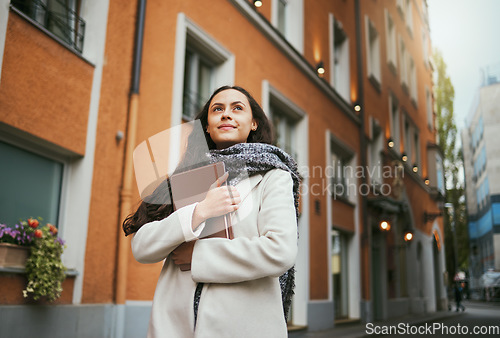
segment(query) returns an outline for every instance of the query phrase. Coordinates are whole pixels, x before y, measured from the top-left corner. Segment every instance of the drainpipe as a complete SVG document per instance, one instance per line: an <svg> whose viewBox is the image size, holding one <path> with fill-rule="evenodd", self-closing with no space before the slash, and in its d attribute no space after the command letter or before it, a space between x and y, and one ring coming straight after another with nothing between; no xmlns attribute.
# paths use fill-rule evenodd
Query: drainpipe
<svg viewBox="0 0 500 338"><path fill-rule="evenodd" d="M360 120L360 163L362 168L367 168L367 162L365 128L366 124L365 119L364 90L363 64L362 43L362 20L360 10L360 0L355 0L355 12L356 34L357 67L358 69L357 75L358 87L358 102L361 107L359 114ZM368 227L367 200L367 196L363 195L361 197L362 228L361 247L362 252L361 257L361 268L362 280L371 284L370 275L370 259L371 255L370 248L370 228ZM369 287L363 286L362 289L362 299L368 301L370 297ZM364 174L361 178L361 184L367 184L367 179Z"/></svg>
<svg viewBox="0 0 500 338"><path fill-rule="evenodd" d="M129 107L127 123L126 142L124 158L124 164L120 197L118 233L117 264L115 283L115 300L116 304L124 304L126 299L128 258L130 249L130 239L124 236L121 225L123 221L132 211L132 190L134 182L133 169L133 151L136 145L137 120L139 103L139 92L142 54L145 16L146 0L138 0L138 7L136 25L136 32L133 63L131 89L129 96Z"/></svg>

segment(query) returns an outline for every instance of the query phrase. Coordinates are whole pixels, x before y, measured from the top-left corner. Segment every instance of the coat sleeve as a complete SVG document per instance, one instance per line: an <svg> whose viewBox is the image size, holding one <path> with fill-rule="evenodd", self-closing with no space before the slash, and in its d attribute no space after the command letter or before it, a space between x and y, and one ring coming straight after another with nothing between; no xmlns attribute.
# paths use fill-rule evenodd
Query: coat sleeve
<svg viewBox="0 0 500 338"><path fill-rule="evenodd" d="M194 234L191 229L192 217L197 202L179 209L164 219L159 221L155 221L144 224L135 234L131 242L132 253L137 261L145 264L158 262L164 259L178 246L182 243L195 239L197 234L202 230L204 223L200 225Z"/></svg>
<svg viewBox="0 0 500 338"><path fill-rule="evenodd" d="M275 170L267 179L260 184L265 184L262 193L262 199L257 219L260 236L251 238L239 237L232 240L221 238L215 238L198 240L194 247L191 268L192 279L196 282L215 283L233 283L257 279L269 276L278 277L294 265L297 252L297 225L293 195L293 183L289 173L282 170Z"/></svg>

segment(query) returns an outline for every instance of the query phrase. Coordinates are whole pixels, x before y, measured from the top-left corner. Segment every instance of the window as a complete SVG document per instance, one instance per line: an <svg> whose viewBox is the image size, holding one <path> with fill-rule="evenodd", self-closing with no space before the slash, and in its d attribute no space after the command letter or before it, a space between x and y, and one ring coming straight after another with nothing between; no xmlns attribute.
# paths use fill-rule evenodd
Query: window
<svg viewBox="0 0 500 338"><path fill-rule="evenodd" d="M386 8L385 12L386 26L387 56L387 60L388 64L393 71L396 72L397 54L396 39L396 35L394 23L392 18Z"/></svg>
<svg viewBox="0 0 500 338"><path fill-rule="evenodd" d="M183 118L189 121L192 120L201 109L203 104L208 100L214 88L213 83L214 66L212 62L200 52L190 46L187 46L185 56L184 86L183 99Z"/></svg>
<svg viewBox="0 0 500 338"><path fill-rule="evenodd" d="M404 133L405 131L405 152L408 158L407 162L411 164L412 156L412 135L411 130L412 128L407 118L406 117Z"/></svg>
<svg viewBox="0 0 500 338"><path fill-rule="evenodd" d="M0 157L2 165L0 167L0 185L2 189L0 196L0 223L4 223L10 226L14 225L21 219L26 219L30 217L42 217L44 221L58 226L59 207L61 196L61 190L63 173L64 167L63 163L41 156L17 147L0 141Z"/></svg>
<svg viewBox="0 0 500 338"><path fill-rule="evenodd" d="M366 15L366 20L367 54L367 68L369 77L377 81L380 86L381 81L380 58L380 42L379 35L375 27Z"/></svg>
<svg viewBox="0 0 500 338"><path fill-rule="evenodd" d="M297 146L295 142L296 138L296 126L298 122L296 118L287 113L285 109L277 102L271 98L270 107L271 118L273 123L274 131L275 135L275 145L283 150L289 154L297 161Z"/></svg>
<svg viewBox="0 0 500 338"><path fill-rule="evenodd" d="M280 33L284 36L286 36L287 20L287 0L278 0L277 17L277 28Z"/></svg>
<svg viewBox="0 0 500 338"><path fill-rule="evenodd" d="M422 4L422 12L424 20L428 27L429 21L428 14L428 10L427 1L424 1Z"/></svg>
<svg viewBox="0 0 500 338"><path fill-rule="evenodd" d="M268 80L262 80L262 107L268 114L269 119L273 124L273 131L274 137L273 144L279 147L292 156L301 167L307 159L308 144L307 137L307 116L306 112L287 97L270 84Z"/></svg>
<svg viewBox="0 0 500 338"><path fill-rule="evenodd" d="M429 42L427 36L427 34L424 28L422 28L422 38L423 50L423 54L424 64L427 69L429 66ZM424 8L426 7L424 4Z"/></svg>
<svg viewBox="0 0 500 338"><path fill-rule="evenodd" d="M353 192L348 189L352 189L356 181L353 162L354 152L346 145L341 141L337 139L334 135L330 134L329 155L330 153L327 171L327 177L330 181L330 192L334 199L340 198L349 200L352 202L355 196L350 192Z"/></svg>
<svg viewBox="0 0 500 338"><path fill-rule="evenodd" d="M419 175L421 172L421 164L420 147L419 133L415 128L414 136L414 153L413 151L414 157L413 156L414 161L413 164L417 165L419 170L418 173Z"/></svg>
<svg viewBox="0 0 500 338"><path fill-rule="evenodd" d="M81 0L12 0L11 3L14 7L44 27L71 47L81 53L83 49L84 36L85 30L85 22L80 16Z"/></svg>
<svg viewBox="0 0 500 338"><path fill-rule="evenodd" d="M412 7L412 3L411 5L412 0L405 0L405 19L407 27L411 35L413 31L413 24Z"/></svg>
<svg viewBox="0 0 500 338"><path fill-rule="evenodd" d="M396 0L396 3L398 11L400 14L403 19L405 14L404 4L404 1L406 0Z"/></svg>
<svg viewBox="0 0 500 338"><path fill-rule="evenodd" d="M382 163L381 152L383 148L383 144L384 140L382 134L382 129L377 121L370 116L371 125L371 129L372 139L369 145L369 159L370 171L368 175L371 185L374 187L380 186L383 182L382 181L382 169L383 165Z"/></svg>
<svg viewBox="0 0 500 338"><path fill-rule="evenodd" d="M401 82L403 86L403 89L408 90L408 78L407 57L407 53L406 49L405 44L401 37L400 36L399 42L400 40L400 76Z"/></svg>
<svg viewBox="0 0 500 338"><path fill-rule="evenodd" d="M176 46L175 51L172 105L172 125L178 125L185 121L191 121L200 110L215 88L224 85L230 85L234 83L234 56L215 40L187 18L182 12L177 15Z"/></svg>
<svg viewBox="0 0 500 338"><path fill-rule="evenodd" d="M271 0L271 23L276 29L295 49L303 54L304 48L304 0Z"/></svg>
<svg viewBox="0 0 500 338"><path fill-rule="evenodd" d="M410 80L409 84L410 90L410 95L413 103L416 107L418 101L417 92L417 84L416 69L414 61L412 57L409 57L409 72Z"/></svg>
<svg viewBox="0 0 500 338"><path fill-rule="evenodd" d="M426 99L427 119L427 123L430 130L434 129L433 128L433 120L432 101L432 97L430 91L428 87L426 87Z"/></svg>
<svg viewBox="0 0 500 338"><path fill-rule="evenodd" d="M332 151L331 156L331 165L333 170L331 172L331 179L332 193L334 197L342 197L346 198L348 195L346 177L345 178L346 170L346 160L336 153Z"/></svg>
<svg viewBox="0 0 500 338"><path fill-rule="evenodd" d="M389 103L391 123L391 136L394 142L394 146L393 149L398 152L400 151L400 123L398 101L396 97L392 94L390 95L389 96Z"/></svg>
<svg viewBox="0 0 500 338"><path fill-rule="evenodd" d="M348 239L347 235L336 230L332 230L331 259L333 290L333 296L335 307L334 313L336 319L347 318L348 316L348 291L349 287L348 278Z"/></svg>
<svg viewBox="0 0 500 338"><path fill-rule="evenodd" d="M330 58L332 72L331 73L331 84L336 90L346 101L350 102L350 77L349 54L349 40L346 33L343 29L341 22L337 20L330 14L331 39L330 40L331 45Z"/></svg>

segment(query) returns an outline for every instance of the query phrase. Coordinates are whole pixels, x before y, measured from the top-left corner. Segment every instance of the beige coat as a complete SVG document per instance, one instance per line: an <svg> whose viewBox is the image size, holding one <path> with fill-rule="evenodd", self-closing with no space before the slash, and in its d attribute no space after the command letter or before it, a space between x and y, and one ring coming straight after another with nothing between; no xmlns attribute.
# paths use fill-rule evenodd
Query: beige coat
<svg viewBox="0 0 500 338"><path fill-rule="evenodd" d="M234 235L234 240L215 238L198 240L194 247L191 271L182 272L169 257L170 252L189 237L181 224L190 225L195 205L190 205L178 210L165 219L146 224L133 236L132 249L135 258L142 263L154 263L165 259L154 297L148 337L198 337L287 337L287 330L284 318L280 287L278 277L294 265L297 252L297 227L292 189L292 178L287 171L275 169L263 175L255 175L236 185L242 199L239 210L231 215ZM200 300L196 328L193 332L194 323L193 300L197 282L205 283Z"/></svg>

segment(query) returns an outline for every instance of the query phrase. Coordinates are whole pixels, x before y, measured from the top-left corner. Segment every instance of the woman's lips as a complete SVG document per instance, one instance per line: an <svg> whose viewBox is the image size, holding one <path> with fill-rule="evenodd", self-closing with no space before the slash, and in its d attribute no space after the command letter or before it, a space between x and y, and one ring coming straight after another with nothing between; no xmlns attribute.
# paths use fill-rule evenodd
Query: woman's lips
<svg viewBox="0 0 500 338"><path fill-rule="evenodd" d="M230 125L222 125L217 128L220 130L225 130L223 131L231 130L235 129L235 127Z"/></svg>

